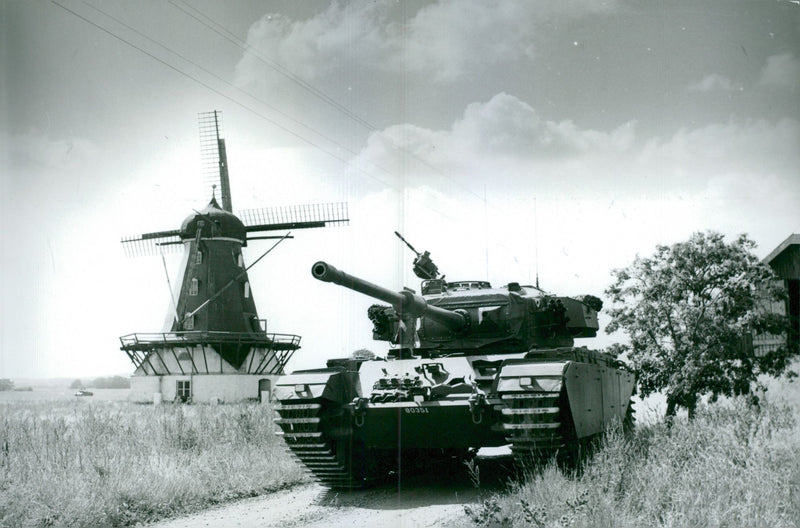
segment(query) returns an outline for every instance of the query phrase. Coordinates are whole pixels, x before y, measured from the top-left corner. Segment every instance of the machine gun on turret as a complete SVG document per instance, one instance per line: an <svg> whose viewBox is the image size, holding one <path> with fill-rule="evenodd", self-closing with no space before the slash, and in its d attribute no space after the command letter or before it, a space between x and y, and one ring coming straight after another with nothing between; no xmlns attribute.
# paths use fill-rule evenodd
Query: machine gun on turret
<svg viewBox="0 0 800 528"><path fill-rule="evenodd" d="M395 235L406 244L406 246L414 252L417 257L413 262L413 270L416 276L424 280L437 279L444 279L444 275L440 275L438 268L433 262L430 257L430 253L427 251L420 253L407 241L404 238L399 232L395 231Z"/></svg>

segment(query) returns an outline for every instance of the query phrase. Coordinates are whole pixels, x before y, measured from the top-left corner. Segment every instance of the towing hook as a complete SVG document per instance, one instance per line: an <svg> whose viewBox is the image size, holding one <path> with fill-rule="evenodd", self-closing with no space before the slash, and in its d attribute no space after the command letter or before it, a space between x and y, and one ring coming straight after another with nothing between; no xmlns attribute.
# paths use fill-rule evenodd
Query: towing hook
<svg viewBox="0 0 800 528"><path fill-rule="evenodd" d="M487 404L485 394L481 392L474 392L468 399L472 422L477 425L481 423L483 418L484 410Z"/></svg>
<svg viewBox="0 0 800 528"><path fill-rule="evenodd" d="M368 399L359 397L356 397L349 405L351 413L353 416L354 423L358 428L363 427L364 424Z"/></svg>

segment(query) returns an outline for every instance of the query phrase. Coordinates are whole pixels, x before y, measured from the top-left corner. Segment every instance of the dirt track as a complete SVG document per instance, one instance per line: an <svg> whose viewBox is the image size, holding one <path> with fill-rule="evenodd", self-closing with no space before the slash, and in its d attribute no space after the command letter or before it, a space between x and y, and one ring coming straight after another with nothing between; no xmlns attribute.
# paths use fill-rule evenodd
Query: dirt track
<svg viewBox="0 0 800 528"><path fill-rule="evenodd" d="M377 527L461 527L470 525L462 505L476 503L500 488L509 474L502 472L510 461L502 459L481 460L481 490L475 489L465 469L459 467L446 471L438 471L401 480L401 484L387 483L364 491L330 491L316 484L304 485L265 496L241 501L188 516L152 525L148 528L180 528L211 527L217 528L322 527L370 528Z"/></svg>

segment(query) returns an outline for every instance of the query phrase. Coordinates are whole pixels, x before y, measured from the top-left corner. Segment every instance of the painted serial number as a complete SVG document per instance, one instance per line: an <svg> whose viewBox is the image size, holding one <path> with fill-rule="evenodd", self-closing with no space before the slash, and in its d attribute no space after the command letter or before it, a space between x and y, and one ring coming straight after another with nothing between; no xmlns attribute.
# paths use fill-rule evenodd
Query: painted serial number
<svg viewBox="0 0 800 528"><path fill-rule="evenodd" d="M430 413L428 409L424 407L407 407L403 409L405 413L412 413L425 414Z"/></svg>

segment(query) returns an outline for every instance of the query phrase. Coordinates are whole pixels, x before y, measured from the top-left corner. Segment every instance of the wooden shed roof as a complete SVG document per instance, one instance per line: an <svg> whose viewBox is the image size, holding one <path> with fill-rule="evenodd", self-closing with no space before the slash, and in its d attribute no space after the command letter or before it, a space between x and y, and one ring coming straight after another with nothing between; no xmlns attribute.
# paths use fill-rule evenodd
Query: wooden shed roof
<svg viewBox="0 0 800 528"><path fill-rule="evenodd" d="M783 279L793 279L800 278L800 234L792 234L780 244L768 255L762 261L771 266L778 274Z"/></svg>

